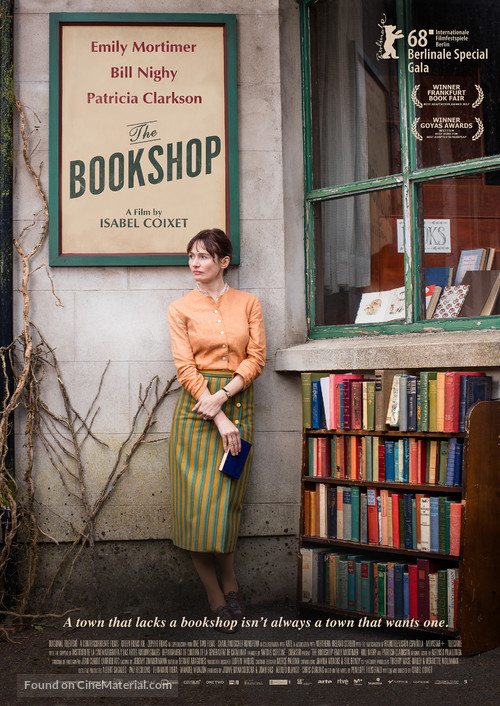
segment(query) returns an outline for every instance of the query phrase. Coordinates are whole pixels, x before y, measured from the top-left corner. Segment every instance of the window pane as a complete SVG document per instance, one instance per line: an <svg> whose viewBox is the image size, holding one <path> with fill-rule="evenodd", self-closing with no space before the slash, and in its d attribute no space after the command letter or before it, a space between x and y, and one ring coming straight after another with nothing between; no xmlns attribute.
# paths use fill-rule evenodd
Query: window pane
<svg viewBox="0 0 500 706"><path fill-rule="evenodd" d="M445 292L458 306L444 306L445 300L442 292L436 312L439 318L455 318L462 297L466 296L459 316L479 316L500 274L500 259L494 250L500 248L500 172L490 172L430 182L419 189L423 199L425 242L424 260L426 284L443 287L448 283L463 287ZM491 314L500 314L498 301L491 304Z"/></svg>
<svg viewBox="0 0 500 706"><path fill-rule="evenodd" d="M395 17L395 2L380 0L324 0L310 8L311 81L313 189L360 181L401 172L397 61L377 61L381 29L379 24L384 16Z"/></svg>
<svg viewBox="0 0 500 706"><path fill-rule="evenodd" d="M498 130L500 52L498 48L498 35L500 28L500 3L495 0L445 0L413 0L412 27L416 30L410 43L421 42L409 49L409 67L413 68L414 87L412 95L415 106L415 122L411 128L417 138L417 163L419 167L428 167L500 153L500 138Z"/></svg>
<svg viewBox="0 0 500 706"><path fill-rule="evenodd" d="M395 188L314 203L313 208L315 247L316 325L332 325L362 323L375 323L404 319L404 294L401 302L401 291L393 291L404 287L403 253L398 251L398 219L402 219L402 200L401 189Z"/></svg>

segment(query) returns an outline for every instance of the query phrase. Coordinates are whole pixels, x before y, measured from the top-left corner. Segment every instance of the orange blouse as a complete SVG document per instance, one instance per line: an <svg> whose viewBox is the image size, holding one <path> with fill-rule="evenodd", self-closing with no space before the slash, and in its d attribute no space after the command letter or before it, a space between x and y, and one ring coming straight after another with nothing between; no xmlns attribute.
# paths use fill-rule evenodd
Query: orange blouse
<svg viewBox="0 0 500 706"><path fill-rule="evenodd" d="M183 297L171 303L168 310L168 323L170 332L172 352L179 382L197 400L207 384L199 370L227 370L243 376L245 389L258 377L264 368L266 355L264 322L259 299L253 294L229 287L216 303L212 298L195 289Z"/></svg>

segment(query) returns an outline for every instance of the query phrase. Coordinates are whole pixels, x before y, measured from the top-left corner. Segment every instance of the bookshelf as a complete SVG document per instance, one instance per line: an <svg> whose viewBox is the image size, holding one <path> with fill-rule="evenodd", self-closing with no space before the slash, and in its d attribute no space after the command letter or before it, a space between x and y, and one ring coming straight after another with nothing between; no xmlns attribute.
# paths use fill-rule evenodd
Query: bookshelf
<svg viewBox="0 0 500 706"><path fill-rule="evenodd" d="M474 402L465 413L464 431L457 431L457 423L448 431L389 428L377 429L341 429L337 418L334 429L304 427L302 445L298 590L298 608L302 612L312 609L354 621L351 625L366 624L402 627L424 631L442 638L461 639L463 654L474 654L500 645L500 570L497 557L500 544L500 476L499 472L500 400ZM372 444L372 462L375 439L381 454L394 443L407 450L410 442L429 450L433 441L437 471L429 483L429 460L409 478L407 452L403 471L389 481L382 472L373 476L373 467L362 461L368 445ZM448 448L451 439L463 447L460 470L454 476L439 474L439 448ZM441 514L432 528L434 538L431 544L428 511L431 503ZM368 519L369 496L376 499L376 519ZM344 504L339 527L339 506L345 497L351 505L347 514ZM389 513L383 514L381 495L390 507ZM344 458L336 450L340 442L346 451ZM417 427L421 426L419 393ZM314 443L323 439L321 451ZM387 523L382 536L383 516ZM414 373L421 385L420 372ZM305 424L311 424L306 411ZM448 509L454 520L446 517ZM350 458L350 450L358 459Z"/></svg>

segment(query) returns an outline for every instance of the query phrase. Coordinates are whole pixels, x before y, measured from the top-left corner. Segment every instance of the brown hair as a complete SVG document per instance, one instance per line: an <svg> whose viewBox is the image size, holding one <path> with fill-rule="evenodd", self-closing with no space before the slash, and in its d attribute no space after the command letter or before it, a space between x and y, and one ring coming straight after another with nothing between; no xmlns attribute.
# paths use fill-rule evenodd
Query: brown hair
<svg viewBox="0 0 500 706"><path fill-rule="evenodd" d="M219 260L225 257L231 258L233 249L232 244L228 236L222 230L215 228L203 230L196 234L189 242L187 246L187 253L189 254L193 248L196 242L201 242L207 251L215 260L216 256Z"/></svg>

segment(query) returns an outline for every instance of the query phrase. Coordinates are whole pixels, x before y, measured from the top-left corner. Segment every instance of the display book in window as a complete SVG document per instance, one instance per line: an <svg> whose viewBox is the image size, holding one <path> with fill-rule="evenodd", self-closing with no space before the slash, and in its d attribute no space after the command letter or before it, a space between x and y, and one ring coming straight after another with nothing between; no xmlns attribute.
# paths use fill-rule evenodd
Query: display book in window
<svg viewBox="0 0 500 706"><path fill-rule="evenodd" d="M302 610L314 605L318 610L343 613L356 619L363 615L380 616L386 621L398 620L422 629L431 629L445 636L460 635L465 654L498 645L500 608L490 570L500 539L500 531L494 518L499 513L496 435L499 431L499 401L473 402L478 386L482 388L480 396L491 396L491 377L479 371L398 371L399 375L413 375L418 381L418 412L417 431L403 431L395 427L367 428L366 415L361 429L343 428L331 410L331 429L304 429L301 510L300 561L305 573L299 572L299 604ZM465 431L436 431L437 412L429 414L429 382L431 389L431 405L436 405L438 374L447 373L447 388L440 382L440 395L446 394L447 402L452 389L463 389L470 395L464 408L470 417ZM385 387L391 390L395 371L380 370L357 375L361 383L377 379L379 400ZM463 479L455 476L455 466L451 485L450 445L461 448L463 459ZM403 452L403 464L392 476L392 461L387 462L385 442L390 458L396 448ZM320 441L324 453L319 455L322 475L314 467L314 441ZM322 585L317 586L318 574L310 574L311 562L321 567ZM422 420L422 385L427 391L427 416ZM350 459L351 451L366 454L371 445L370 458ZM338 376L346 373L323 374L315 377L327 377L338 385ZM344 451L344 467L338 467L338 448ZM478 611L491 617L488 625L478 619ZM312 515L322 517L321 524L308 525ZM456 429L455 415L447 415L447 424ZM380 465L373 455L374 440L380 453ZM322 506L305 512L319 501L320 489ZM313 591L303 591L302 579ZM468 600L474 590L477 601ZM351 445L354 437L362 446Z"/></svg>

